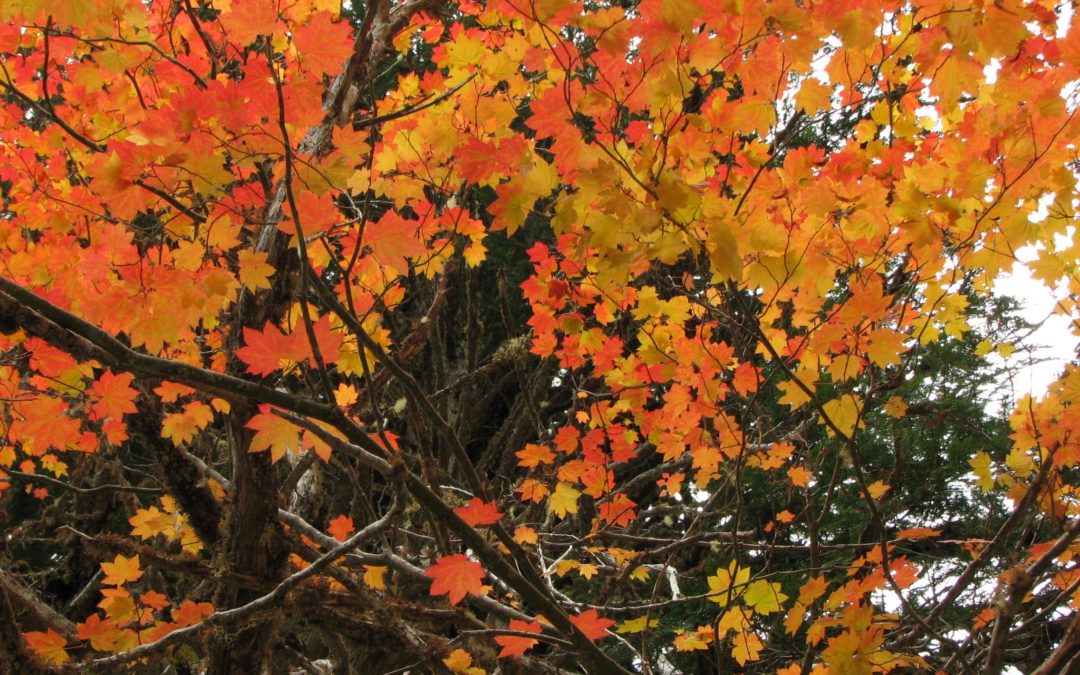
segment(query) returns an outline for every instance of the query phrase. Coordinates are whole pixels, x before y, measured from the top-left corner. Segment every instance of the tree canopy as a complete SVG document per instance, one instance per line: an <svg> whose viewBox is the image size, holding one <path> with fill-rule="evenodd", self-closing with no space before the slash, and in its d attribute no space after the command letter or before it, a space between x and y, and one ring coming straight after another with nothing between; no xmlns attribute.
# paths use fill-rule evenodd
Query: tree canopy
<svg viewBox="0 0 1080 675"><path fill-rule="evenodd" d="M6 0L0 3L0 634L0 670L233 672L812 673L1059 671L1080 665L1080 472L1080 368L1070 364L1046 393L1014 402L1006 388L1030 330L995 284L1023 252L1062 316L1077 318L1080 50L1072 3L1041 0L771 0L368 0Z"/></svg>

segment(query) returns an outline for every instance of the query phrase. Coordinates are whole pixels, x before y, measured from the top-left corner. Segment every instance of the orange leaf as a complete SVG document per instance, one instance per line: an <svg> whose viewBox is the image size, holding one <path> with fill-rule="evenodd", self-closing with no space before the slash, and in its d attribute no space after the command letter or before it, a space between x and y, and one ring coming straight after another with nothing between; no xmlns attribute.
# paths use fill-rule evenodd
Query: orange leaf
<svg viewBox="0 0 1080 675"><path fill-rule="evenodd" d="M92 648L101 651L111 651L116 642L117 635L119 628L115 621L107 618L103 619L100 614L94 613L87 618L84 622L76 625L76 636L81 640L89 641Z"/></svg>
<svg viewBox="0 0 1080 675"><path fill-rule="evenodd" d="M452 606L460 603L467 594L484 595L484 590L482 582L485 573L481 565L468 559L464 554L453 554L441 558L424 573L433 580L430 590L431 596L448 595Z"/></svg>
<svg viewBox="0 0 1080 675"><path fill-rule="evenodd" d="M172 611L172 620L181 627L197 624L207 617L214 613L214 607L210 603L202 602L195 602L191 600L185 600L180 607Z"/></svg>
<svg viewBox="0 0 1080 675"><path fill-rule="evenodd" d="M499 511L496 504L492 502L485 502L477 497L473 497L467 505L454 509L455 514L472 527L492 525L496 523L503 517L503 513Z"/></svg>
<svg viewBox="0 0 1080 675"><path fill-rule="evenodd" d="M748 661L756 661L760 658L759 655L763 648L763 645L759 637L753 632L742 631L733 639L732 655L740 666L744 666Z"/></svg>
<svg viewBox="0 0 1080 675"><path fill-rule="evenodd" d="M939 536L941 531L923 527L916 528L911 528L899 531L895 535L897 539L903 539L912 540Z"/></svg>
<svg viewBox="0 0 1080 675"><path fill-rule="evenodd" d="M601 618L595 609L589 609L575 616L569 617L571 622L588 638L592 641L594 641L607 637L608 633L607 629L616 624L616 622L610 619Z"/></svg>
<svg viewBox="0 0 1080 675"><path fill-rule="evenodd" d="M94 401L91 410L91 419L98 420L109 418L119 421L123 415L136 412L134 401L137 392L129 386L134 376L128 373L115 374L110 370L106 370L90 388L88 392Z"/></svg>
<svg viewBox="0 0 1080 675"><path fill-rule="evenodd" d="M516 635L502 635L494 638L496 643L503 647L497 658L518 658L538 643L538 640ZM519 632L542 633L542 626L539 621L529 622L510 618L509 625L510 630Z"/></svg>
<svg viewBox="0 0 1080 675"><path fill-rule="evenodd" d="M64 637L50 628L45 632L32 632L24 633L23 636L30 648L38 658L50 665L62 665L71 659L65 649L67 642Z"/></svg>
<svg viewBox="0 0 1080 675"><path fill-rule="evenodd" d="M530 468L535 467L541 464L550 464L555 460L555 455L548 447L541 445L528 443L523 450L516 452L519 459L518 465L523 467Z"/></svg>

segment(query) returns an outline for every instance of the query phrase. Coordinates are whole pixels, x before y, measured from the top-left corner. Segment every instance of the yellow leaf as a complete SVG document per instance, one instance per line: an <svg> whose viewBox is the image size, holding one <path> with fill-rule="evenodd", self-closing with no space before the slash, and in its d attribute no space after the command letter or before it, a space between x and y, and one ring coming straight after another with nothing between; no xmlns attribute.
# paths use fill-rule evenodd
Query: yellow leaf
<svg viewBox="0 0 1080 675"><path fill-rule="evenodd" d="M884 482L879 480L874 482L867 486L868 492L873 499L877 500L891 489L889 485Z"/></svg>
<svg viewBox="0 0 1080 675"><path fill-rule="evenodd" d="M833 424L826 426L827 433L832 437L836 433L833 426L846 436L850 436L854 433L857 424L861 424L860 415L862 404L861 398L853 394L844 394L839 398L825 403L822 407L824 413Z"/></svg>
<svg viewBox="0 0 1080 675"><path fill-rule="evenodd" d="M168 415L162 422L161 436L169 439L177 446L190 442L195 436L197 432L206 427L213 419L214 414L212 408L204 403L197 401L187 403L182 412Z"/></svg>
<svg viewBox="0 0 1080 675"><path fill-rule="evenodd" d="M579 568L581 565L580 561L569 559L571 560L561 560L556 563L554 569L555 574L560 577L575 569Z"/></svg>
<svg viewBox="0 0 1080 675"><path fill-rule="evenodd" d="M472 242L463 250L463 256L467 266L471 268L477 266L486 259L487 250L485 246L482 242Z"/></svg>
<svg viewBox="0 0 1080 675"><path fill-rule="evenodd" d="M781 610L781 604L789 597L780 592L781 584L762 580L758 580L751 583L747 588L743 596L744 602L760 614L767 614Z"/></svg>
<svg viewBox="0 0 1080 675"><path fill-rule="evenodd" d="M629 577L634 580L639 581L647 581L650 577L650 570L646 567L642 565L638 565L630 574Z"/></svg>
<svg viewBox="0 0 1080 675"><path fill-rule="evenodd" d="M901 418L907 415L908 406L905 401L898 396L891 396L883 407L883 411L888 415L895 418Z"/></svg>
<svg viewBox="0 0 1080 675"><path fill-rule="evenodd" d="M659 620L654 618L647 621L646 615L641 617L624 621L617 626L616 632L622 634L634 634L642 632L648 627L657 627L659 624Z"/></svg>
<svg viewBox="0 0 1080 675"><path fill-rule="evenodd" d="M732 561L727 569L719 568L715 574L707 578L710 591L709 600L725 606L728 602L729 589L732 598L736 598L741 592L744 585L750 580L750 569L737 567L736 561ZM735 589L731 590L734 585Z"/></svg>
<svg viewBox="0 0 1080 675"><path fill-rule="evenodd" d="M731 608L724 612L717 624L717 628L721 636L725 635L730 631L741 631L750 626L748 618L751 612L740 607L736 606Z"/></svg>
<svg viewBox="0 0 1080 675"><path fill-rule="evenodd" d="M811 398L796 382L789 380L778 384L778 388L784 395L779 399L779 403L786 405L793 409L797 408L811 400Z"/></svg>
<svg viewBox="0 0 1080 675"><path fill-rule="evenodd" d="M1030 455L1025 451L1018 447L1014 447L1006 457L1005 462L1007 467L1017 474L1018 477L1025 477L1035 471L1035 465Z"/></svg>
<svg viewBox="0 0 1080 675"><path fill-rule="evenodd" d="M129 521L133 527L132 534L144 540L149 539L159 534L169 536L168 532L174 529L174 522L175 516L162 512L155 505L145 509L138 509Z"/></svg>
<svg viewBox="0 0 1080 675"><path fill-rule="evenodd" d="M982 491L987 492L994 488L995 479L991 472L991 460L988 454L983 451L979 451L969 462L977 479L976 484Z"/></svg>
<svg viewBox="0 0 1080 675"><path fill-rule="evenodd" d="M463 649L458 648L451 652L449 656L443 659L443 663L451 672L458 673L468 673L472 663L472 655Z"/></svg>
<svg viewBox="0 0 1080 675"><path fill-rule="evenodd" d="M363 578L364 584L376 590L386 590L386 585L385 577L387 570L387 566L364 565L365 570Z"/></svg>
<svg viewBox="0 0 1080 675"><path fill-rule="evenodd" d="M691 633L679 632L673 641L677 651L695 651L708 649L709 645L714 640L714 633L711 626L700 626L697 631Z"/></svg>
<svg viewBox="0 0 1080 675"><path fill-rule="evenodd" d="M577 502L581 493L570 484L565 482L558 483L554 492L550 496L548 505L549 511L553 513L560 518L565 518L567 514L578 514L578 506Z"/></svg>

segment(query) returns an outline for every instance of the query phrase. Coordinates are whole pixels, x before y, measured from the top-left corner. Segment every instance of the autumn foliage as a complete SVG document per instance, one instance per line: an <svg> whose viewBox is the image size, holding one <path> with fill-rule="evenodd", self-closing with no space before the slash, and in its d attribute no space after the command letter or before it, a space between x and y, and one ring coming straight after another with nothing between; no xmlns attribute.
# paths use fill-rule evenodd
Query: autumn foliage
<svg viewBox="0 0 1080 675"><path fill-rule="evenodd" d="M771 672L1060 671L1080 653L1080 473L1080 368L1069 365L1045 394L987 413L988 381L965 389L958 380L1007 366L1018 344L999 330L995 281L1027 249L1035 277L1058 291L1057 313L1076 318L1080 44L1070 3L836 0L459 1L212 0L6 0L0 3L0 620L0 671L67 666L108 673L180 663L185 672L562 672Z"/></svg>

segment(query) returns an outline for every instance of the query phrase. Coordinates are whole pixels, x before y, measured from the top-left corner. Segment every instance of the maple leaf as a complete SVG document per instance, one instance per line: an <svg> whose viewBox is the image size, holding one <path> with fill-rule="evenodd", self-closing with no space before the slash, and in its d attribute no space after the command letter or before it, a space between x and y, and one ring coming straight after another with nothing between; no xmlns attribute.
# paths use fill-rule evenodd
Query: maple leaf
<svg viewBox="0 0 1080 675"><path fill-rule="evenodd" d="M304 345L299 343L291 336L286 335L272 323L267 323L262 332L249 328L243 329L244 346L236 350L236 356L248 366L248 372L259 375L268 375L280 369L282 363L294 363L303 360L307 355Z"/></svg>
<svg viewBox="0 0 1080 675"><path fill-rule="evenodd" d="M188 443L195 438L196 434L212 422L214 415L213 409L208 405L199 401L192 401L185 405L181 412L169 415L163 420L161 433L162 437L170 439L175 445L179 446Z"/></svg>
<svg viewBox="0 0 1080 675"><path fill-rule="evenodd" d="M737 566L736 562L732 561L727 569L718 568L715 574L707 578L710 591L709 600L722 605L727 605L729 593L732 597L738 597L749 580L750 576L750 569Z"/></svg>
<svg viewBox="0 0 1080 675"><path fill-rule="evenodd" d="M143 576L143 572L140 567L140 560L138 555L129 558L122 555L117 555L112 562L105 562L101 563L101 568L105 575L102 581L103 584L119 586L137 580Z"/></svg>
<svg viewBox="0 0 1080 675"><path fill-rule="evenodd" d="M523 449L515 454L519 457L519 466L530 468L538 466L541 464L550 464L554 461L555 457L554 453L546 446L530 443Z"/></svg>
<svg viewBox="0 0 1080 675"><path fill-rule="evenodd" d="M99 614L93 613L83 622L76 625L76 635L79 639L88 641L94 649L102 651L112 651L116 643L119 626L111 619L103 619Z"/></svg>
<svg viewBox="0 0 1080 675"><path fill-rule="evenodd" d="M889 485L882 481L875 481L867 486L870 497L876 500L879 499L891 489Z"/></svg>
<svg viewBox="0 0 1080 675"><path fill-rule="evenodd" d="M908 407L905 401L897 396L891 396L881 410L891 417L900 418L904 417L907 413Z"/></svg>
<svg viewBox="0 0 1080 675"><path fill-rule="evenodd" d="M515 635L498 635L494 639L502 648L497 658L519 658L527 651L537 644L539 640ZM527 621L516 619L509 619L509 629L513 631L534 633L538 634L542 632L542 626L539 621Z"/></svg>
<svg viewBox="0 0 1080 675"><path fill-rule="evenodd" d="M431 596L448 595L451 605L455 605L461 602L467 594L484 595L484 589L482 581L485 574L483 568L477 563L468 559L464 554L453 554L443 557L425 571L425 575L433 579L430 590Z"/></svg>
<svg viewBox="0 0 1080 675"><path fill-rule="evenodd" d="M155 505L145 509L138 509L135 514L128 521L133 527L132 533L144 540L149 539L159 534L165 534L167 537L169 532L174 530L174 516L160 511Z"/></svg>
<svg viewBox="0 0 1080 675"><path fill-rule="evenodd" d="M536 544L539 540L538 532L533 528L526 526L518 526L513 533L513 539L520 544Z"/></svg>
<svg viewBox="0 0 1080 675"><path fill-rule="evenodd" d="M616 632L620 634L635 634L643 632L647 628L655 627L659 626L659 620L654 618L649 620L647 616L642 616L635 619L630 619L619 623Z"/></svg>
<svg viewBox="0 0 1080 675"><path fill-rule="evenodd" d="M547 495L549 491L548 485L535 479L530 478L524 480L520 486L516 490L521 496L521 500L537 503L543 500Z"/></svg>
<svg viewBox="0 0 1080 675"><path fill-rule="evenodd" d="M172 620L180 627L194 625L200 622L207 617L214 613L214 607L210 603L185 600L180 606L172 611Z"/></svg>
<svg viewBox="0 0 1080 675"><path fill-rule="evenodd" d="M578 499L581 493L570 484L565 482L559 482L549 499L548 506L550 511L560 518L564 518L569 514L574 514L578 513Z"/></svg>
<svg viewBox="0 0 1080 675"><path fill-rule="evenodd" d="M732 657L742 666L751 661L755 661L759 659L764 646L757 634L749 631L741 631L734 637L732 645Z"/></svg>
<svg viewBox="0 0 1080 675"><path fill-rule="evenodd" d="M355 526L352 518L346 516L341 514L330 521L327 531L336 539L341 542L345 541L355 530Z"/></svg>
<svg viewBox="0 0 1080 675"><path fill-rule="evenodd" d="M417 259L424 255L427 249L423 242L417 238L418 222L405 219L393 211L389 211L378 221L369 225L364 234L364 242L372 247L375 256L390 270L398 274L408 274L408 258Z"/></svg>
<svg viewBox="0 0 1080 675"><path fill-rule="evenodd" d="M125 415L136 412L136 407L134 402L137 392L129 386L134 378L130 373L113 374L111 370L107 370L98 378L88 392L94 402L91 408L91 419L100 420L108 418L119 420Z"/></svg>
<svg viewBox="0 0 1080 675"><path fill-rule="evenodd" d="M164 594L154 591L146 591L139 596L139 602L144 605L156 610L160 610L164 609L170 605L170 603Z"/></svg>
<svg viewBox="0 0 1080 675"><path fill-rule="evenodd" d="M767 614L782 610L781 604L789 597L780 592L780 584L763 580L756 580L748 585L742 596L743 601L757 612L763 614Z"/></svg>
<svg viewBox="0 0 1080 675"><path fill-rule="evenodd" d="M996 482L995 478L991 471L992 464L991 459L987 453L979 450L973 458L968 461L977 479L976 483L981 490L985 492L992 490Z"/></svg>
<svg viewBox="0 0 1080 675"><path fill-rule="evenodd" d="M34 654L46 664L59 666L68 662L71 658L66 651L67 640L51 628L44 632L31 632L23 633L23 637Z"/></svg>
<svg viewBox="0 0 1080 675"><path fill-rule="evenodd" d="M492 525L498 522L503 516L494 502L485 502L477 497L473 497L468 504L462 507L455 508L454 512L471 527Z"/></svg>
<svg viewBox="0 0 1080 675"><path fill-rule="evenodd" d="M899 531L894 535L898 539L914 540L939 536L943 531L922 527L910 528Z"/></svg>
<svg viewBox="0 0 1080 675"><path fill-rule="evenodd" d="M271 412L270 406L264 405L259 408L260 412L249 420L247 427L256 431L248 448L248 452L256 452L269 451L271 455L271 461L275 463L282 458L287 451L298 452L300 448L300 429L284 418Z"/></svg>
<svg viewBox="0 0 1080 675"><path fill-rule="evenodd" d="M363 580L365 585L376 590L386 590L386 581L385 579L388 568L386 566L364 565L364 571Z"/></svg>
<svg viewBox="0 0 1080 675"><path fill-rule="evenodd" d="M443 664L452 672L464 675L484 675L485 670L473 666L473 658L471 654L463 649L458 648L449 653L451 654L442 660Z"/></svg>
<svg viewBox="0 0 1080 675"><path fill-rule="evenodd" d="M800 589L799 596L799 602L806 606L808 606L824 594L828 587L826 579L822 576L816 576L807 581Z"/></svg>
<svg viewBox="0 0 1080 675"><path fill-rule="evenodd" d="M266 262L269 254L245 249L238 253L239 276L240 281L247 290L252 292L262 289L271 287L269 279L275 272L275 268Z"/></svg>
<svg viewBox="0 0 1080 675"><path fill-rule="evenodd" d="M788 476L792 483L797 486L804 487L808 486L813 474L804 467L800 466L789 468Z"/></svg>
<svg viewBox="0 0 1080 675"><path fill-rule="evenodd" d="M97 606L105 611L107 617L113 620L119 625L124 625L133 619L136 614L136 607L131 595L126 589L120 587L102 589L101 593L103 597Z"/></svg>
<svg viewBox="0 0 1080 675"><path fill-rule="evenodd" d="M589 609L568 618L589 640L594 641L607 637L608 633L607 629L615 625L616 621L600 617L596 609Z"/></svg>

